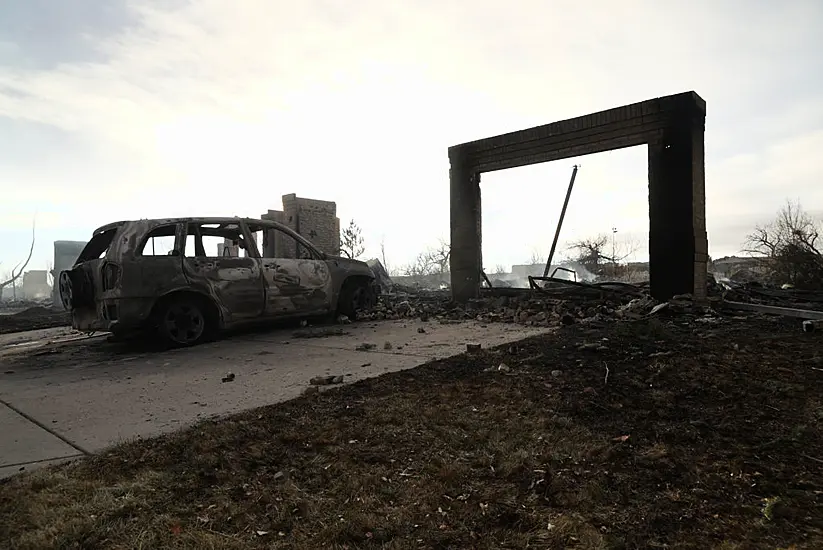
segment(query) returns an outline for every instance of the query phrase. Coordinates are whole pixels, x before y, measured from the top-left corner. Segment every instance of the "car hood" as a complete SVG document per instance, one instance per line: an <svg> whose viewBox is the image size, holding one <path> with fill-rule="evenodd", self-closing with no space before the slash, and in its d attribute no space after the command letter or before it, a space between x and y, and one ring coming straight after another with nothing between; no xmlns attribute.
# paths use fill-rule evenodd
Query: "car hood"
<svg viewBox="0 0 823 550"><path fill-rule="evenodd" d="M374 274L367 264L363 261L351 259L344 257L327 255L327 261L334 263L340 268L354 273L358 273L374 277Z"/></svg>

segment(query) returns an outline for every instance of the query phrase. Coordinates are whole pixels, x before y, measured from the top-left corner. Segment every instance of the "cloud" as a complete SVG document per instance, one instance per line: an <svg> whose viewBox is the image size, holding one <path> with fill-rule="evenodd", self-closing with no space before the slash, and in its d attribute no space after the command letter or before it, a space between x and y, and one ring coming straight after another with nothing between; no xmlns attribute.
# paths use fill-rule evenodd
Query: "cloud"
<svg viewBox="0 0 823 550"><path fill-rule="evenodd" d="M57 128L72 139L43 148L43 156L0 167L1 180L17 182L15 212L46 206L58 215L92 227L114 218L223 213L254 215L276 206L284 193L337 200L341 217L358 219L373 250L384 235L394 263L406 261L427 244L448 233L447 146L457 143L692 88L707 100L707 187L711 233L740 231L725 228L725 217L745 219L770 212L792 184L812 201L822 199L810 183L819 167L811 157L823 122L823 101L819 96L821 3L796 1L779 5L745 2L666 4L636 0L621 3L523 0L512 4L422 0L399 2L319 0L288 3L256 0L242 2L133 0L117 7L118 16L84 29L76 40L96 44L93 56L52 65L22 63L0 65L0 117ZM548 212L558 212L571 161L484 178L486 253L492 263L513 263L545 237ZM582 159L580 191L576 189L567 223L570 236L617 224L641 236L647 229L645 153L639 150ZM513 248L501 237L514 225L529 242ZM0 59L9 59L16 43L0 48ZM552 192L537 191L551 180ZM794 167L781 167L792 156Z"/></svg>

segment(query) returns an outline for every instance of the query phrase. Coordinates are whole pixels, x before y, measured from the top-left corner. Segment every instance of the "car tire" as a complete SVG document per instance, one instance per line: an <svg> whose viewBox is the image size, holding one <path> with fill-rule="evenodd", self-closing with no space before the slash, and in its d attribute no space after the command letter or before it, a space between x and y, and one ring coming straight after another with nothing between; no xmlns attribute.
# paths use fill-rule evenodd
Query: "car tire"
<svg viewBox="0 0 823 550"><path fill-rule="evenodd" d="M205 299L187 295L182 295L163 300L157 307L154 320L158 335L164 344L169 347L188 347L197 345L212 339L216 330L216 323Z"/></svg>
<svg viewBox="0 0 823 550"><path fill-rule="evenodd" d="M357 318L358 310L369 309L375 304L376 296L371 283L367 281L354 280L345 282L341 290L338 300L338 315L344 315L353 321Z"/></svg>

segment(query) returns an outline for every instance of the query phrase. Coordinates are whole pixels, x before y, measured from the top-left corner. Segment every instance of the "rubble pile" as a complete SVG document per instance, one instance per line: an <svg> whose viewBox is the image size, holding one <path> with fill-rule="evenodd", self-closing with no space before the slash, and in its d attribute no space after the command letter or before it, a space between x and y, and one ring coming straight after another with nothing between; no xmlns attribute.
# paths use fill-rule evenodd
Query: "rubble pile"
<svg viewBox="0 0 823 550"><path fill-rule="evenodd" d="M720 293L724 300L791 308L814 310L823 310L823 291L802 290L791 288L779 288L769 287L755 282L741 283L728 282L723 284Z"/></svg>
<svg viewBox="0 0 823 550"><path fill-rule="evenodd" d="M594 286L590 285L568 286L564 285L547 290L508 289L504 292L491 291L465 305L452 302L449 292L399 293L382 295L376 307L360 318L373 320L394 319L404 319L437 320L444 323L472 320L487 323L514 323L529 326L554 326L622 320L638 319L650 314L683 313L706 313L705 308L696 312L690 295L677 296L662 305L651 298L643 288L631 285Z"/></svg>
<svg viewBox="0 0 823 550"><path fill-rule="evenodd" d="M66 326L71 325L71 315L61 308L54 307L50 304L43 305L27 303L23 309L14 309L10 307L0 309L0 334L4 334L32 330Z"/></svg>

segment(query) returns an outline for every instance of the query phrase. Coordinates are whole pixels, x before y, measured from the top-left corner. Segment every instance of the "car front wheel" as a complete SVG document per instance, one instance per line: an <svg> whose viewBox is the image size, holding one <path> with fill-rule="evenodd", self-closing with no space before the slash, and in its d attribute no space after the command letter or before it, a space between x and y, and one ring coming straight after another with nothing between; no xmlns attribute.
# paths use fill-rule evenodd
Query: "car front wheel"
<svg viewBox="0 0 823 550"><path fill-rule="evenodd" d="M376 295L373 287L371 283L367 281L359 281L355 280L346 282L341 291L338 303L338 313L346 316L352 320L356 320L358 311L365 311L371 309L376 304Z"/></svg>

